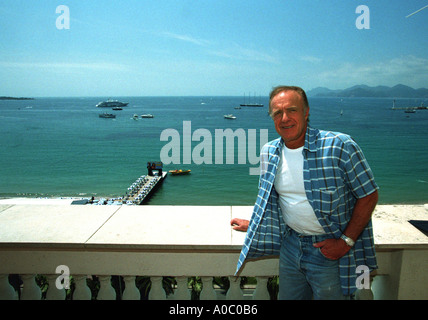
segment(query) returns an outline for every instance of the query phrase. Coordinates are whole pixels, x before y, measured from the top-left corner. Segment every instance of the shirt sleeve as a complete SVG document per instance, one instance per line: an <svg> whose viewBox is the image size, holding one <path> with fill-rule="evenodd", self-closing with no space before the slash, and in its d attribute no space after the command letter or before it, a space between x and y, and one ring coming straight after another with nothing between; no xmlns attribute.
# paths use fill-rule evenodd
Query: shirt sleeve
<svg viewBox="0 0 428 320"><path fill-rule="evenodd" d="M345 142L344 147L345 160L344 164L345 176L347 182L350 188L354 194L357 198L362 198L369 195L374 192L379 188L375 182L373 173L361 149L351 137L349 140Z"/></svg>

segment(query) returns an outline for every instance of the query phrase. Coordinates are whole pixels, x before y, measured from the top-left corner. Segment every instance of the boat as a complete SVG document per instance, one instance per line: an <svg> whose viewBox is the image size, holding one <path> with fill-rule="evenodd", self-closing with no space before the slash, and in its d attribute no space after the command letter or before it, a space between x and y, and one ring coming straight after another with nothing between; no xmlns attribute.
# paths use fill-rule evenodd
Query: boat
<svg viewBox="0 0 428 320"><path fill-rule="evenodd" d="M108 113L103 113L98 115L100 116L98 117L103 118L116 118L116 115Z"/></svg>
<svg viewBox="0 0 428 320"><path fill-rule="evenodd" d="M244 103L240 104L241 108L242 106L249 107L263 107L264 105L260 103L249 103L251 102L246 103L246 98L244 93ZM250 94L248 100L250 101L251 99Z"/></svg>
<svg viewBox="0 0 428 320"><path fill-rule="evenodd" d="M145 114L141 115L141 118L153 118L155 117L151 114Z"/></svg>
<svg viewBox="0 0 428 320"><path fill-rule="evenodd" d="M227 119L236 119L236 116L235 116L231 114L227 114L229 115L224 115L224 118Z"/></svg>
<svg viewBox="0 0 428 320"><path fill-rule="evenodd" d="M134 114L133 117L134 120L138 120L138 114Z"/></svg>
<svg viewBox="0 0 428 320"><path fill-rule="evenodd" d="M109 99L108 100L100 102L95 106L98 107L107 107L111 108L116 107L123 107L128 105L128 103L121 102L117 100L113 100Z"/></svg>
<svg viewBox="0 0 428 320"><path fill-rule="evenodd" d="M253 107L261 107L265 106L263 104L255 103L249 103L245 104L240 104L240 106Z"/></svg>
<svg viewBox="0 0 428 320"><path fill-rule="evenodd" d="M190 170L185 170L177 169L175 170L171 170L168 172L172 175L185 175L190 173L192 171Z"/></svg>

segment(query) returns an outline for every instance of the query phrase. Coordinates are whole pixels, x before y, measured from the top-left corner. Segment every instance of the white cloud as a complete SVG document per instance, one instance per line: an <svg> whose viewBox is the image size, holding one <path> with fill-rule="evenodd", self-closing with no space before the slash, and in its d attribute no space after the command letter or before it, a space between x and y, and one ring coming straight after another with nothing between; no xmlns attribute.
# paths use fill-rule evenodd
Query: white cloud
<svg viewBox="0 0 428 320"><path fill-rule="evenodd" d="M207 40L201 39L196 38L189 35L185 35L177 34L169 32L162 32L161 35L170 38L187 42L192 43L199 46L203 46L210 45L211 42Z"/></svg>
<svg viewBox="0 0 428 320"><path fill-rule="evenodd" d="M349 85L361 84L374 85L395 85L400 83L414 87L414 88L425 87L428 82L428 59L417 57L413 55L409 55L375 63L360 64L356 64L348 62L342 64L326 71L322 71L318 73L317 79L326 86L333 83L338 88L343 88Z"/></svg>
<svg viewBox="0 0 428 320"><path fill-rule="evenodd" d="M251 49L243 47L240 45L235 43L232 45L226 47L228 48L213 48L209 53L216 56L232 59L238 60L249 61L264 62L272 64L279 64L280 60L275 52L269 53L264 52L258 49Z"/></svg>

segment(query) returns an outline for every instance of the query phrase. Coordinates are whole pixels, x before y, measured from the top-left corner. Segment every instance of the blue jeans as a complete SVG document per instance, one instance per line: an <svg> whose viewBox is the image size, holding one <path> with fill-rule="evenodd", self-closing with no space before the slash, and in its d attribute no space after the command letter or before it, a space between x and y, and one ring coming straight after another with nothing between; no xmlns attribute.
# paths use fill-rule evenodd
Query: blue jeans
<svg viewBox="0 0 428 320"><path fill-rule="evenodd" d="M287 227L281 247L280 256L279 279L279 299L284 300L292 300L329 299L342 300L348 298L342 294L339 272L339 260L331 260L327 258L321 253L320 248L313 247L314 243L322 241L330 237L326 235L312 236L304 236Z"/></svg>

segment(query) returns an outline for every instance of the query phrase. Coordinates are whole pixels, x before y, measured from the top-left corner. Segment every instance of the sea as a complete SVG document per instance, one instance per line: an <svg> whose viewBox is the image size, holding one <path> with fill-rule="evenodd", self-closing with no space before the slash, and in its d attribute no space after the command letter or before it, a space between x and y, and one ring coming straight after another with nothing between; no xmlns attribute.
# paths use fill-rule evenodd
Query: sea
<svg viewBox="0 0 428 320"><path fill-rule="evenodd" d="M265 107L243 107L236 109L243 102L243 97L113 97L129 104L120 111L94 107L108 97L37 98L33 100L0 100L0 198L20 197L45 198L73 197L84 198L113 198L123 196L131 184L140 176L147 174L147 161L163 161L165 171L177 169L192 170L189 175L173 176L169 174L146 205L254 205L257 195L258 177L251 169L257 169L258 154L262 143L278 137L271 119L268 115L268 97L259 97L257 101ZM361 147L373 171L379 188L379 204L428 204L428 110L418 110L414 113L406 113L402 110L392 110L394 98L358 98L310 97L310 125L320 129L343 132L352 136ZM395 99L395 107L401 108L428 104L427 99ZM115 113L116 119L99 118L99 113ZM236 138L228 141L220 133L236 134ZM154 118L133 118L134 114L140 115L151 113ZM233 114L237 119L225 119L224 114Z"/></svg>

